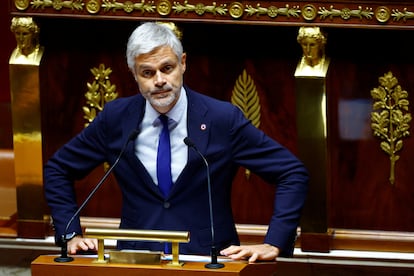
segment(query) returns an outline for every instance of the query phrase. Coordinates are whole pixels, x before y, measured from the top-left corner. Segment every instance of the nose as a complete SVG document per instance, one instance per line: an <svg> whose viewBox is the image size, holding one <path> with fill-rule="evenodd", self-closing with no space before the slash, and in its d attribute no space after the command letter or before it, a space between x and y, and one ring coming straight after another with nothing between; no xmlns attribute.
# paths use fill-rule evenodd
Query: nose
<svg viewBox="0 0 414 276"><path fill-rule="evenodd" d="M154 76L154 84L157 86L163 86L166 82L164 75L161 71L157 71L155 75Z"/></svg>
<svg viewBox="0 0 414 276"><path fill-rule="evenodd" d="M20 41L22 41L24 38L24 34L20 33L16 33L16 38Z"/></svg>
<svg viewBox="0 0 414 276"><path fill-rule="evenodd" d="M304 47L304 51L306 55L309 55L311 50L311 45L309 44L305 44Z"/></svg>

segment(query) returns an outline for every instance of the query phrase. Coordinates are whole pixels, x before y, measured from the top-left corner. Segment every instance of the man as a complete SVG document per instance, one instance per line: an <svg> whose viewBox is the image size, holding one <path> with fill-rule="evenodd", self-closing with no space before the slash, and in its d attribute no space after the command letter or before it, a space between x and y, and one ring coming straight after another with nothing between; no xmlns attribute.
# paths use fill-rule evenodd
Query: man
<svg viewBox="0 0 414 276"><path fill-rule="evenodd" d="M74 197L73 180L82 178L95 167L106 161L113 164L127 141L131 131L138 130L138 135L126 148L124 154L113 171L123 195L123 202L120 228L133 229L154 229L190 231L190 243L180 245L180 254L209 254L212 240L211 234L206 166L199 153L208 160L213 198L215 247L221 249L220 253L234 259L273 260L280 255L286 256L292 254L301 209L306 196L308 176L303 164L287 150L251 124L238 108L229 103L210 98L195 92L183 85L183 75L186 69L186 57L180 41L170 28L158 23L143 23L130 36L127 47L127 63L137 82L140 94L130 97L118 99L108 103L91 124L59 150L45 165L45 194L52 213L58 241L65 230L66 224L77 208ZM231 203L231 184L239 166L243 166L277 186L273 217L264 243L259 245L240 246L232 216ZM169 191L164 190L164 180L159 179L157 165L158 140L163 140L163 121L158 117L162 114L167 116L171 149L161 156L171 155L171 171L161 175L171 174L172 186ZM68 252L74 254L78 250L97 249L96 240L83 238L78 218L68 230L74 236L68 243ZM162 250L164 246L158 243L130 241L118 241L118 247L124 249L137 249ZM189 148L183 141L187 136L199 152Z"/></svg>

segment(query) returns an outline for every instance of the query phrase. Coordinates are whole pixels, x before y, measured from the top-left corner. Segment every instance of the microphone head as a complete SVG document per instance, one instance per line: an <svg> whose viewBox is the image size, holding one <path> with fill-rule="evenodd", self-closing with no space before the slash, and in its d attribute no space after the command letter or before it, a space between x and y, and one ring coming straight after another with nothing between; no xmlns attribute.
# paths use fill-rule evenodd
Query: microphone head
<svg viewBox="0 0 414 276"><path fill-rule="evenodd" d="M185 138L183 139L185 140L183 140L186 145L190 147L195 147L195 144L187 137Z"/></svg>

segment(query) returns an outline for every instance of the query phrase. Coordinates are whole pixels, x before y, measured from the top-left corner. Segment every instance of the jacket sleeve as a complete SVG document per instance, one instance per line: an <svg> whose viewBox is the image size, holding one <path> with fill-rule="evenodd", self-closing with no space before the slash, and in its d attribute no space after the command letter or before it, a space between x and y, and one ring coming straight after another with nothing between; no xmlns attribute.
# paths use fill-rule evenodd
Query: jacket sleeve
<svg viewBox="0 0 414 276"><path fill-rule="evenodd" d="M281 251L281 256L288 256L292 255L301 213L305 201L308 188L308 173L302 162L286 148L273 139L268 136L251 124L237 108L234 112L231 133L231 137L234 159L238 164L250 170L261 177L269 183L276 185L276 192L274 202L274 210L264 242L278 247Z"/></svg>
<svg viewBox="0 0 414 276"><path fill-rule="evenodd" d="M104 143L105 139L103 129L98 127L102 123L104 115L102 111L91 124L62 147L48 160L44 166L44 192L47 203L50 208L54 226L56 243L59 244L63 234L75 232L78 234L82 234L79 218L78 216L69 225L67 224L78 208L75 193L75 181L83 178L95 168L106 160Z"/></svg>

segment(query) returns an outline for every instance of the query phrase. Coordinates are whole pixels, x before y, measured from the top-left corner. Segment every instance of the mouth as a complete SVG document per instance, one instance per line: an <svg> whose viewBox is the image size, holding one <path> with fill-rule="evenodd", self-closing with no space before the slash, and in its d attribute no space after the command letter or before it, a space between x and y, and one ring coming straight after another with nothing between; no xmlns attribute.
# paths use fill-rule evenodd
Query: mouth
<svg viewBox="0 0 414 276"><path fill-rule="evenodd" d="M168 96L170 91L168 90L163 90L161 91L155 91L151 93L152 96L160 98L163 98Z"/></svg>

